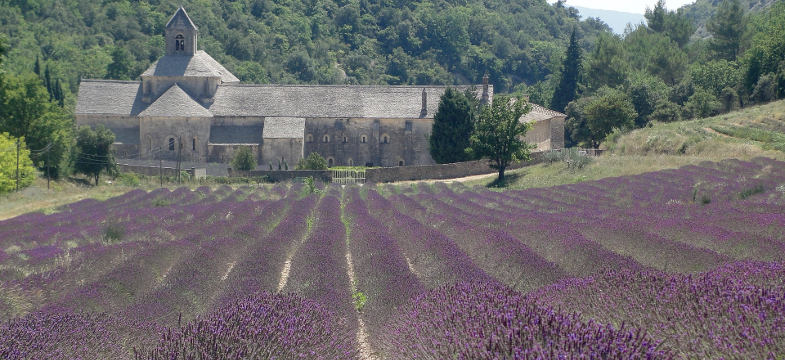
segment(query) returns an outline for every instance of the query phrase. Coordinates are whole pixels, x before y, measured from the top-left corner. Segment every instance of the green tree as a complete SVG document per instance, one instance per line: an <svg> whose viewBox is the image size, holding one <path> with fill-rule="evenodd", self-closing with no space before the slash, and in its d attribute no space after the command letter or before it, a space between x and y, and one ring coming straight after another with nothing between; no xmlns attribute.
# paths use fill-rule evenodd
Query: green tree
<svg viewBox="0 0 785 360"><path fill-rule="evenodd" d="M665 99L669 90L667 86L661 79L642 72L638 72L628 79L627 92L630 100L634 106L637 116L635 120L635 127L643 127L647 125L650 120L649 117L655 110L657 104Z"/></svg>
<svg viewBox="0 0 785 360"><path fill-rule="evenodd" d="M552 99L550 103L552 109L559 111L564 111L565 107L570 101L574 100L577 94L577 87L581 70L582 57L581 50L578 44L576 30L573 29L570 40L565 59L562 66L562 70L559 84L554 92Z"/></svg>
<svg viewBox="0 0 785 360"><path fill-rule="evenodd" d="M131 55L124 47L116 46L111 52L112 62L107 67L107 71L106 78L109 79L126 80L130 79L130 72L132 65Z"/></svg>
<svg viewBox="0 0 785 360"><path fill-rule="evenodd" d="M589 59L586 71L586 81L589 89L596 90L603 86L615 87L624 83L629 68L622 39L619 36L611 34L602 34L598 38Z"/></svg>
<svg viewBox="0 0 785 360"><path fill-rule="evenodd" d="M297 170L327 170L327 162L322 156L315 152L311 152L306 158L300 159L296 167Z"/></svg>
<svg viewBox="0 0 785 360"><path fill-rule="evenodd" d="M565 113L567 116L565 123L565 147L572 147L578 145L585 144L591 148L591 134L588 127L584 111L586 104L588 104L592 97L586 96L575 100L569 103L565 109Z"/></svg>
<svg viewBox="0 0 785 360"><path fill-rule="evenodd" d="M42 170L48 167L49 173L52 177L57 177L66 172L69 166L67 158L73 141L72 127L73 121L69 114L62 108L50 102L49 97L41 81L37 76L30 74L9 77L0 92L0 131L8 132L13 137L24 137L30 148L34 150L41 150L46 149L46 151L36 151L32 156L33 162Z"/></svg>
<svg viewBox="0 0 785 360"><path fill-rule="evenodd" d="M256 165L256 159L251 149L251 147L247 146L243 146L238 149L233 158L231 162L232 168L239 171L249 171L255 169Z"/></svg>
<svg viewBox="0 0 785 360"><path fill-rule="evenodd" d="M644 15L647 21L647 26L652 30L656 32L664 32L666 29L665 24L667 12L665 8L665 0L658 0L654 8L653 9L647 8Z"/></svg>
<svg viewBox="0 0 785 360"><path fill-rule="evenodd" d="M506 96L498 95L490 106L484 106L477 119L470 142L471 146L468 151L478 157L484 157L490 160L490 166L498 171L497 183L503 186L505 179L504 175L506 168L513 162L529 160L531 146L522 140L530 126L530 125L519 120L532 109L525 100L510 98Z"/></svg>
<svg viewBox="0 0 785 360"><path fill-rule="evenodd" d="M724 88L733 88L740 84L742 80L742 75L736 62L721 59L711 61L704 63L696 63L691 66L689 71L690 77L694 85L703 88L712 92L716 96L720 96Z"/></svg>
<svg viewBox="0 0 785 360"><path fill-rule="evenodd" d="M706 25L708 30L713 36L710 44L713 51L721 58L730 61L736 60L740 47L742 35L744 31L744 22L743 24L744 10L741 6L739 0L725 0L719 7L716 12L711 18Z"/></svg>
<svg viewBox="0 0 785 360"><path fill-rule="evenodd" d="M722 106L721 102L718 99L711 91L698 87L696 87L695 91L684 106L688 116L699 118L703 118L712 116L718 114Z"/></svg>
<svg viewBox="0 0 785 360"><path fill-rule="evenodd" d="M77 138L76 145L74 149L74 170L78 173L93 177L95 181L95 185L98 185L100 175L102 171L112 172L115 168L115 162L111 147L114 141L115 136L110 130L103 127L103 125L98 125L95 130L85 126L79 128Z"/></svg>
<svg viewBox="0 0 785 360"><path fill-rule="evenodd" d="M4 132L0 132L0 193L7 192L16 189L17 151L17 139ZM19 188L27 187L32 183L35 177L35 169L32 162L29 157L30 151L28 150L23 138L19 138Z"/></svg>
<svg viewBox="0 0 785 360"><path fill-rule="evenodd" d="M435 115L431 134L429 139L431 156L438 163L451 163L469 160L469 156L465 151L470 145L470 137L474 127L473 110L470 102L465 94L452 88L447 88L441 97L437 111Z"/></svg>
<svg viewBox="0 0 785 360"><path fill-rule="evenodd" d="M628 129L633 127L634 121L637 116L634 106L625 93L617 89L605 87L600 89L592 99L585 105L584 114L589 132L591 145L596 148L614 129Z"/></svg>

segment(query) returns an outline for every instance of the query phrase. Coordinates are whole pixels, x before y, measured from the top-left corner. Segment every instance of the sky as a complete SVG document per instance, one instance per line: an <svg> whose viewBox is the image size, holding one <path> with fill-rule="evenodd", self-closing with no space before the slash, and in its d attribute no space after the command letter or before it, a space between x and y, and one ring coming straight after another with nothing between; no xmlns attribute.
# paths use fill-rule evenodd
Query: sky
<svg viewBox="0 0 785 360"><path fill-rule="evenodd" d="M588 8L608 10L613 10L632 13L643 14L647 7L653 8L657 1L658 0L567 0L566 4L570 6L579 6ZM684 5L695 2L695 0L666 0L666 7L671 10L675 10ZM556 0L549 0L549 3L555 3Z"/></svg>

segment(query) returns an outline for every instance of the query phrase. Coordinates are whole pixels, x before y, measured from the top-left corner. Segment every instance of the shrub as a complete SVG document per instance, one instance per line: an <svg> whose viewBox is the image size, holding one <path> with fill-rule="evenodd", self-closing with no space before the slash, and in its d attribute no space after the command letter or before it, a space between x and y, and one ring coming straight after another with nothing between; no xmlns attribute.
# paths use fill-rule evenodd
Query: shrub
<svg viewBox="0 0 785 360"><path fill-rule="evenodd" d="M318 153L312 152L307 157L300 160L297 165L296 170L327 170L327 163L325 159L320 155Z"/></svg>
<svg viewBox="0 0 785 360"><path fill-rule="evenodd" d="M774 73L770 73L765 75L761 76L756 84L751 96L751 100L757 103L763 103L768 102L776 98L777 88L777 84Z"/></svg>
<svg viewBox="0 0 785 360"><path fill-rule="evenodd" d="M256 165L256 160L254 155L252 152L250 147L242 146L236 153L233 158L231 162L232 167L236 170L241 171L249 171L254 169Z"/></svg>
<svg viewBox="0 0 785 360"><path fill-rule="evenodd" d="M138 176L136 174L132 173L120 173L117 177L117 181L118 181L123 185L131 187L135 187L140 185L140 180Z"/></svg>
<svg viewBox="0 0 785 360"><path fill-rule="evenodd" d="M125 233L125 228L118 224L111 223L106 225L104 229L104 241L109 242L113 242L121 240Z"/></svg>

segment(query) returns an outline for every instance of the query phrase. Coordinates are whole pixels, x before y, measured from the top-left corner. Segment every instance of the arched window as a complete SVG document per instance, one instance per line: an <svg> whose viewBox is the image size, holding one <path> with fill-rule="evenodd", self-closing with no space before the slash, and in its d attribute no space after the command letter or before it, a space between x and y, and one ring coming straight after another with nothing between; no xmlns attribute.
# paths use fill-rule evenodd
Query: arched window
<svg viewBox="0 0 785 360"><path fill-rule="evenodd" d="M328 167L333 167L334 162L333 158L328 158Z"/></svg>
<svg viewBox="0 0 785 360"><path fill-rule="evenodd" d="M171 136L168 140L168 150L170 151L174 151L175 149L175 139L172 137Z"/></svg>
<svg viewBox="0 0 785 360"><path fill-rule="evenodd" d="M306 139L306 140L308 143L312 143L313 141L313 135L311 134L307 134Z"/></svg>
<svg viewBox="0 0 785 360"><path fill-rule="evenodd" d="M364 134L361 138L361 142L364 143L368 142L367 141L367 138Z"/></svg>
<svg viewBox="0 0 785 360"><path fill-rule="evenodd" d="M398 164L398 166L404 166L404 161L402 160L400 160Z"/></svg>
<svg viewBox="0 0 785 360"><path fill-rule="evenodd" d="M348 166L354 166L354 163L352 159L348 159L347 164L348 162Z"/></svg>
<svg viewBox="0 0 785 360"><path fill-rule="evenodd" d="M381 140L383 141L380 141L384 144L388 144L389 142L389 136L385 134L386 135L383 135Z"/></svg>
<svg viewBox="0 0 785 360"><path fill-rule="evenodd" d="M348 141L348 139L345 135L343 138L343 143L347 143Z"/></svg>
<svg viewBox="0 0 785 360"><path fill-rule="evenodd" d="M184 51L184 38L182 34L178 34L175 38L175 50L178 51Z"/></svg>
<svg viewBox="0 0 785 360"><path fill-rule="evenodd" d="M329 135L324 135L323 140L324 143L328 143L329 141Z"/></svg>

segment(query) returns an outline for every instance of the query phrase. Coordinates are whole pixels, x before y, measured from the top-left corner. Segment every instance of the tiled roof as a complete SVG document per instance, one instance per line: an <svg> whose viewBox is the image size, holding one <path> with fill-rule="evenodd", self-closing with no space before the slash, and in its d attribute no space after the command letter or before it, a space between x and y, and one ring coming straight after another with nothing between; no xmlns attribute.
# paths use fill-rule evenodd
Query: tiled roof
<svg viewBox="0 0 785 360"><path fill-rule="evenodd" d="M212 113L206 109L192 98L177 84L174 84L167 90L146 109L139 114L139 116L162 117L168 116L177 117L213 117Z"/></svg>
<svg viewBox="0 0 785 360"><path fill-rule="evenodd" d="M520 120L524 122L536 122L546 120L555 117L566 117L566 115L556 111L548 109L542 106L530 102L531 107L531 111L528 113L522 116Z"/></svg>
<svg viewBox="0 0 785 360"><path fill-rule="evenodd" d="M304 135L305 122L305 118L283 117L266 117L264 123L263 138L267 139L298 138L302 139Z"/></svg>
<svg viewBox="0 0 785 360"><path fill-rule="evenodd" d="M147 105L141 101L140 85L139 81L92 80L91 80L82 79L80 83L75 113L80 114L109 115L130 116L135 115L142 111Z"/></svg>
<svg viewBox="0 0 785 360"><path fill-rule="evenodd" d="M216 116L261 116L284 117L353 117L376 118L420 118L422 106L422 90L426 89L427 99L427 112L423 118L432 118L438 107L439 100L446 87L442 86L348 86L288 85L251 85L230 84L219 86L210 110Z"/></svg>
<svg viewBox="0 0 785 360"><path fill-rule="evenodd" d="M180 7L170 19L167 23L165 27L176 26L189 26L197 30L196 26L187 14L184 8Z"/></svg>
<svg viewBox="0 0 785 360"><path fill-rule="evenodd" d="M230 72L203 50L199 50L193 56L181 55L166 55L162 57L154 63L143 73L140 76L144 77L149 76L163 76L178 77L182 76L205 77L216 77L220 78L222 82L227 83L239 82L239 80Z"/></svg>
<svg viewBox="0 0 785 360"><path fill-rule="evenodd" d="M261 142L262 138L262 124L257 125L243 125L239 126L233 125L215 125L211 126L210 131L209 144L257 144Z"/></svg>

